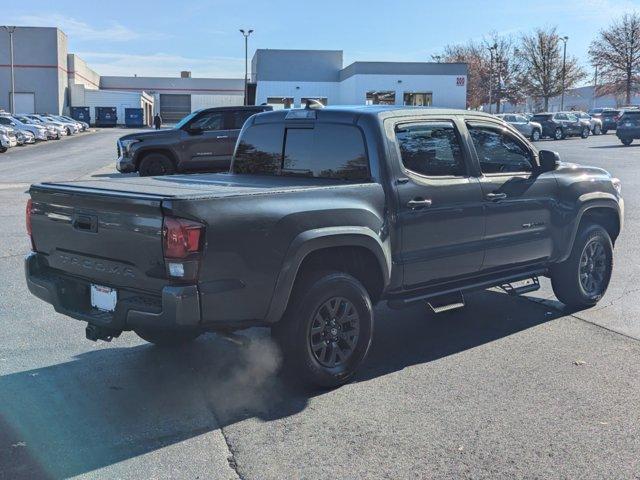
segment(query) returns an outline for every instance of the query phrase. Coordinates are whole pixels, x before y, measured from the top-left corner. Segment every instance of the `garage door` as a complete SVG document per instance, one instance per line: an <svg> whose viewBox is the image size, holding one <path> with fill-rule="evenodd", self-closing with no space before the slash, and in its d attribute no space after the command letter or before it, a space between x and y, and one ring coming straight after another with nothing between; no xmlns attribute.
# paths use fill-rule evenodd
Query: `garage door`
<svg viewBox="0 0 640 480"><path fill-rule="evenodd" d="M164 123L176 123L185 116L191 113L191 96L188 94L184 95L174 94L160 94L160 114Z"/></svg>
<svg viewBox="0 0 640 480"><path fill-rule="evenodd" d="M15 113L30 114L35 113L35 98L34 93L20 93L16 92L15 97Z"/></svg>

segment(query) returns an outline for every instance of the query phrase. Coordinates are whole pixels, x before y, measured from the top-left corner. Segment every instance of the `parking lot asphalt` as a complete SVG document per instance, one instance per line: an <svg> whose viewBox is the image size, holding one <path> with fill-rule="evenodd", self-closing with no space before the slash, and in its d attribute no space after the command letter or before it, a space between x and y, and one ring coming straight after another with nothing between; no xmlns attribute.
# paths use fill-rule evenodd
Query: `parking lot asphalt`
<svg viewBox="0 0 640 480"><path fill-rule="evenodd" d="M109 129L13 150L0 155L0 343L0 478L177 478L266 479L457 478L640 479L640 310L636 301L640 288L640 265L637 260L640 230L640 145L623 148L614 135L559 141L540 141L536 146L559 151L563 160L604 167L622 180L626 209L626 227L616 246L614 274L609 291L597 308L575 313L566 312L551 294L548 283L525 299L490 291L470 295L466 309L437 316L418 306L395 312L379 305L372 353L353 383L329 392L306 391L276 375L280 356L265 330L253 328L251 347L238 347L210 333L186 348L171 350L156 349L129 332L110 343L93 343L84 339L84 323L56 314L50 306L29 295L23 280L22 259L29 247L24 230L25 190L31 182L82 178L114 174L115 138L129 131Z"/></svg>

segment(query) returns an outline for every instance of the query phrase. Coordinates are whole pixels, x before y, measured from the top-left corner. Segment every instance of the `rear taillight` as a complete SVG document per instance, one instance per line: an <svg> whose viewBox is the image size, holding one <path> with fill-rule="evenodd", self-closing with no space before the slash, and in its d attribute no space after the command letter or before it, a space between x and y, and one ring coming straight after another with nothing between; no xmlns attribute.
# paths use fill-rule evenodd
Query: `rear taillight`
<svg viewBox="0 0 640 480"><path fill-rule="evenodd" d="M190 220L172 217L165 217L163 225L163 246L165 261L167 269L167 274L171 277L187 280L192 280L196 278L199 264L200 257L198 254L202 251L204 239L204 225Z"/></svg>
<svg viewBox="0 0 640 480"><path fill-rule="evenodd" d="M35 245L33 240L32 231L31 217L32 215L32 201L30 198L27 202L26 207L26 213L25 217L26 225L26 230L31 242L32 250L36 251L35 250Z"/></svg>

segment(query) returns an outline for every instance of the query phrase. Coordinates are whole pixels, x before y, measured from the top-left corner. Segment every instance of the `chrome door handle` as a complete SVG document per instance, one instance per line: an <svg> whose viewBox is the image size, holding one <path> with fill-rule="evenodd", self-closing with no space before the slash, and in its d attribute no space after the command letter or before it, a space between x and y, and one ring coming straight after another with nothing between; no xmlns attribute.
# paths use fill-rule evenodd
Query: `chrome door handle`
<svg viewBox="0 0 640 480"><path fill-rule="evenodd" d="M426 199L416 198L409 201L408 200L407 206L410 208L414 209L419 208L428 207L432 205L432 200L428 199Z"/></svg>
<svg viewBox="0 0 640 480"><path fill-rule="evenodd" d="M230 137L227 135L220 135L215 137L218 139L225 139Z"/></svg>
<svg viewBox="0 0 640 480"><path fill-rule="evenodd" d="M486 199L492 201L500 200L508 198L506 193L489 193L487 194L486 195Z"/></svg>

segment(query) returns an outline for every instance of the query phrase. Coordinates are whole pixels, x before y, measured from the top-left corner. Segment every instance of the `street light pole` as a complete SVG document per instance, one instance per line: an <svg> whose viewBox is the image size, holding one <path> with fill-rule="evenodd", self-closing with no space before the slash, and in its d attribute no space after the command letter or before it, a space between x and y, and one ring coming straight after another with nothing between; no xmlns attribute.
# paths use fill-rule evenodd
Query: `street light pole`
<svg viewBox="0 0 640 480"><path fill-rule="evenodd" d="M561 102L560 111L564 111L564 102L565 88L566 66L566 45L569 38L568 35L560 38L564 42L563 51L563 55L562 78L562 85Z"/></svg>
<svg viewBox="0 0 640 480"><path fill-rule="evenodd" d="M598 63L593 66L595 67L594 82L593 104L593 107L595 110L596 106L597 91L598 71Z"/></svg>
<svg viewBox="0 0 640 480"><path fill-rule="evenodd" d="M253 29L245 31L244 29L240 29L240 31L244 37L245 45L245 66L244 89L244 100L243 104L246 106L248 103L248 40L249 36L253 33Z"/></svg>
<svg viewBox="0 0 640 480"><path fill-rule="evenodd" d="M492 104L493 98L492 100L493 88L492 90L493 84L492 86L493 80L493 55L495 50L497 53L497 43L487 49L490 51L490 66L489 89L489 112L491 115L492 111Z"/></svg>
<svg viewBox="0 0 640 480"><path fill-rule="evenodd" d="M9 33L10 49L10 67L11 83L10 106L10 110L12 114L15 114L15 86L14 63L14 57L13 36L16 26L4 26L3 28Z"/></svg>

